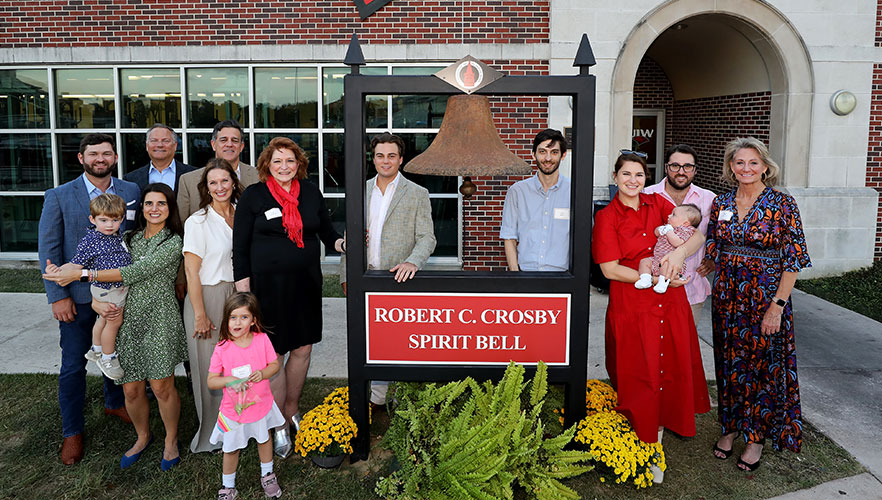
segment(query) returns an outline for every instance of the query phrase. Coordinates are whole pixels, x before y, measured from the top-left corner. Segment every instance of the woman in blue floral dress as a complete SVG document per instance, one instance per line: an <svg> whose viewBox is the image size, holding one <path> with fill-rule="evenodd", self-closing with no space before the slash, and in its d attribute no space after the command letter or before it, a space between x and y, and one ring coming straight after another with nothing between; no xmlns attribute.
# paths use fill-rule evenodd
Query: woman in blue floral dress
<svg viewBox="0 0 882 500"><path fill-rule="evenodd" d="M770 439L775 450L786 449L799 453L802 440L802 424L796 361L792 307L789 299L798 271L811 265L806 246L797 205L791 196L773 189L781 168L770 158L767 148L756 138L738 138L726 145L723 177L738 185L735 189L716 198L712 206L707 238L707 257L716 263L712 297L712 313L715 368L719 402L718 411L722 435L714 446L714 455L721 460L732 455L735 438L740 435L747 444L736 465L743 470L755 470L759 465L765 439Z"/></svg>

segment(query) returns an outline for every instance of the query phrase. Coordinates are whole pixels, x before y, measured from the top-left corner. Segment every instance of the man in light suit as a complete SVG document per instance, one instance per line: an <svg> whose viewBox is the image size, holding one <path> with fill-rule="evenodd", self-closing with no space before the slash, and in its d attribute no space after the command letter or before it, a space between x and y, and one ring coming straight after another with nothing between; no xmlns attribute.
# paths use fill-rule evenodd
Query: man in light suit
<svg viewBox="0 0 882 500"><path fill-rule="evenodd" d="M119 231L130 229L133 225L140 195L139 187L133 183L111 177L117 158L113 138L105 134L88 134L81 142L78 158L84 169L84 174L71 181L56 188L46 191L39 226L38 252L43 272L48 260L58 265L69 262L75 254L77 246L91 225L89 221L91 199L103 193L115 194L123 198L127 207L126 216ZM86 363L85 354L91 347L93 326L97 316L91 307L92 298L88 282L75 282L63 288L51 281L43 281L53 315L59 322L62 353L58 394L62 422L63 442L61 453L62 462L67 465L76 463L83 458L83 445ZM124 396L121 387L104 377L104 413L119 417L130 425L131 421L124 406Z"/></svg>
<svg viewBox="0 0 882 500"><path fill-rule="evenodd" d="M178 161L174 157L179 144L179 139L173 129L161 123L156 123L146 133L146 147L150 162L146 165L126 174L123 178L130 182L134 182L142 191L148 184L161 182L169 186L173 191L177 193L181 177L188 172L192 172L196 168Z"/></svg>
<svg viewBox="0 0 882 500"><path fill-rule="evenodd" d="M426 262L436 245L428 190L406 179L399 171L403 163L404 143L400 137L389 133L384 133L373 138L371 142L372 158L378 175L366 182L366 226L368 230L367 257L369 269L388 269L399 283L411 279ZM373 382L372 387L371 402L376 405L385 405L388 382ZM345 293L346 289L345 254L341 257L340 280Z"/></svg>
<svg viewBox="0 0 882 500"><path fill-rule="evenodd" d="M217 158L223 158L229 162L238 175L243 189L260 181L256 168L241 162L240 156L244 148L244 134L241 126L235 120L225 120L215 125L212 135L211 144ZM204 166L184 175L180 181L180 187L177 193L177 201L182 222L199 209L200 197L198 190L198 184L201 179Z"/></svg>

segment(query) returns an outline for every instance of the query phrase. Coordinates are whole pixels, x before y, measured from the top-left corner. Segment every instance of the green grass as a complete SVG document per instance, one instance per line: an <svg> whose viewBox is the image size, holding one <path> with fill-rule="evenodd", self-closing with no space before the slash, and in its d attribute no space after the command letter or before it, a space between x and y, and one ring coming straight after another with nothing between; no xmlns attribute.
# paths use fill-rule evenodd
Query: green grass
<svg viewBox="0 0 882 500"><path fill-rule="evenodd" d="M45 292L40 270L37 268L0 268L0 292L12 292L41 293Z"/></svg>
<svg viewBox="0 0 882 500"><path fill-rule="evenodd" d="M40 270L35 268L0 268L0 292L33 293L41 293L45 292L44 286L41 276ZM323 297L343 297L342 290L339 283L339 277L335 275L329 275L323 277Z"/></svg>
<svg viewBox="0 0 882 500"><path fill-rule="evenodd" d="M845 273L840 276L797 281L796 288L878 321L882 321L882 277L882 261L876 261L872 266Z"/></svg>
<svg viewBox="0 0 882 500"><path fill-rule="evenodd" d="M119 469L119 457L134 441L134 431L117 419L103 416L100 378L87 377L86 456L78 466L62 466L57 456L61 440L56 387L58 377L50 375L0 375L0 484L0 499L153 499L212 498L219 487L222 455L188 453L186 444L195 431L195 412L186 379L178 377L177 386L182 398L181 441L185 448L181 464L168 474L158 469L162 447L156 442L135 466L124 471ZM600 482L600 475L594 471L566 482L585 498L657 498L661 499L688 498L740 499L765 498L865 472L852 458L810 425L806 424L804 448L802 454L766 450L762 467L754 473L744 473L735 469L735 456L726 461L713 460L709 449L719 433L714 413L697 417L698 431L696 438L683 441L668 435L664 442L669 469L663 485L637 492L633 487ZM347 460L339 470L325 471L298 456L276 461L276 470L286 498L343 500L375 498L373 488L379 476L388 473L389 453L375 447L370 461L350 465ZM237 481L242 500L264 498L257 479L259 468L256 447L252 445L242 453ZM344 380L323 378L308 380L303 397L303 408L311 408ZM388 416L381 412L375 416L371 431L375 444L388 425ZM163 435L156 405L151 403L151 429L159 436ZM515 498L526 498L522 490Z"/></svg>

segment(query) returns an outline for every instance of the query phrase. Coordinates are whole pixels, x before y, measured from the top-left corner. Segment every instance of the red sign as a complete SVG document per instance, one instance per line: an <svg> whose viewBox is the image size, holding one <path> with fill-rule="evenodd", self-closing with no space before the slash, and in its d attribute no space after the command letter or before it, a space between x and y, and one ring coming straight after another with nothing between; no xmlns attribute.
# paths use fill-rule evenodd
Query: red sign
<svg viewBox="0 0 882 500"><path fill-rule="evenodd" d="M419 294L366 292L366 340L368 364L458 364L503 365L512 360L522 364L535 364L540 360L549 365L565 365L569 364L570 294Z"/></svg>

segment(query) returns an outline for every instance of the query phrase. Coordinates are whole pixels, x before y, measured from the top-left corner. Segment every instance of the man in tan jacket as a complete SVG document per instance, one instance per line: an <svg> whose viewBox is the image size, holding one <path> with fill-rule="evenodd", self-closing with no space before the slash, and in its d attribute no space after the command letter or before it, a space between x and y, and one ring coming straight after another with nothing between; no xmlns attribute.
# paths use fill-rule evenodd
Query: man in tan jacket
<svg viewBox="0 0 882 500"><path fill-rule="evenodd" d="M244 134L241 126L235 120L226 120L216 124L212 133L211 145L217 158L222 158L228 161L238 174L243 189L259 181L257 169L240 161L240 155L244 148ZM177 198L178 207L182 222L199 209L200 197L198 190L198 184L201 180L204 167L201 167L180 177Z"/></svg>
<svg viewBox="0 0 882 500"><path fill-rule="evenodd" d="M436 245L428 190L406 179L399 171L403 163L404 143L401 138L389 133L384 133L373 138L371 142L372 158L378 175L366 182L366 227L368 231L367 254L368 270L388 270L398 282L403 282L413 277L429 258ZM375 382L371 386L371 402L375 405L385 405L388 382ZM346 293L346 254L341 257L340 281Z"/></svg>

